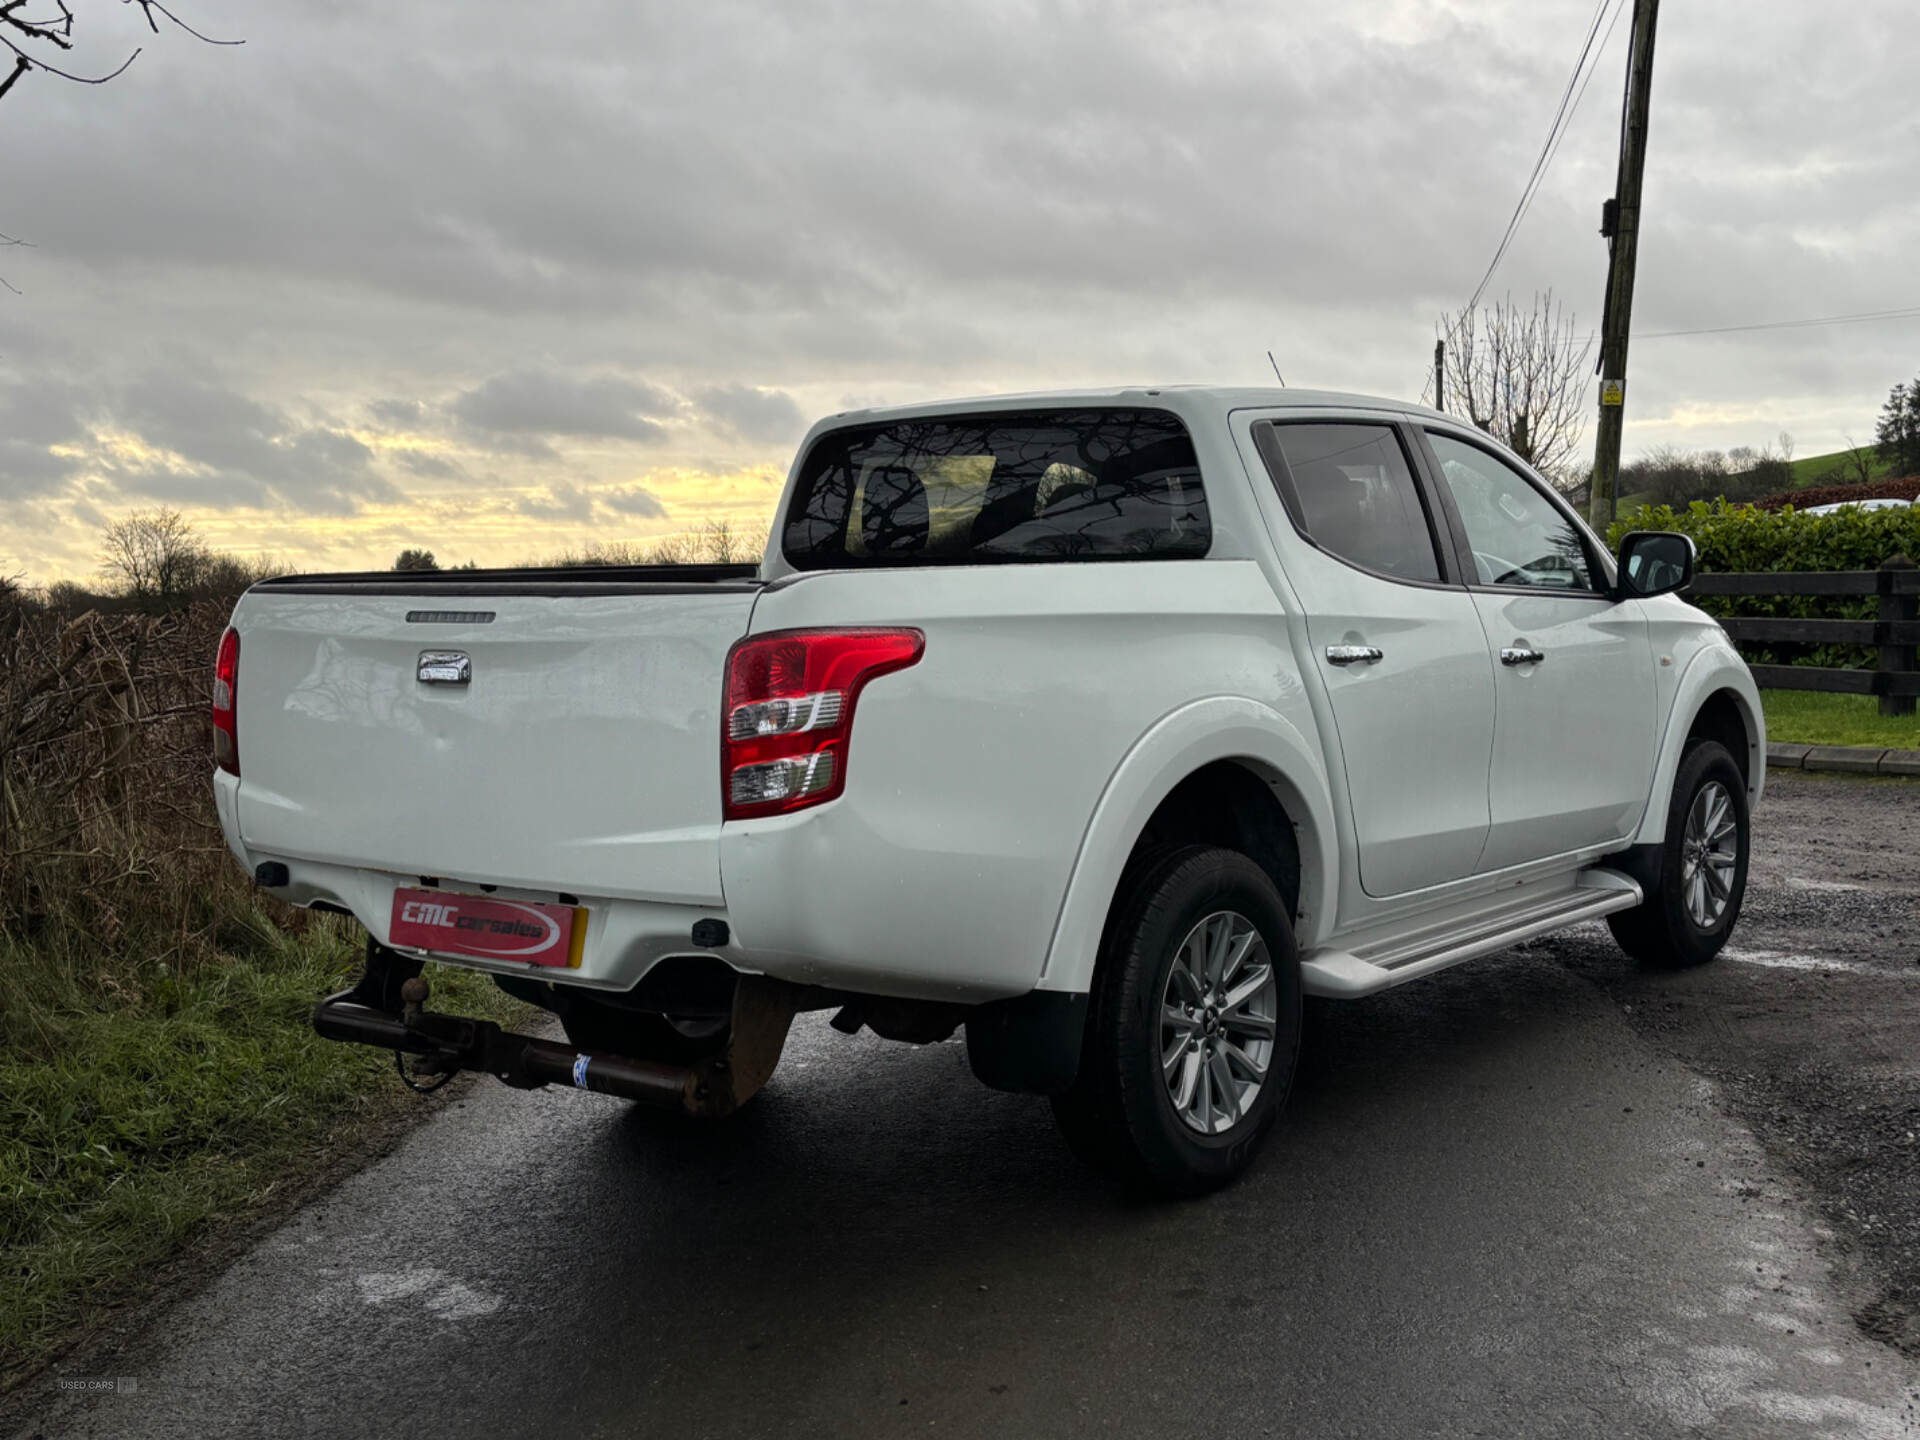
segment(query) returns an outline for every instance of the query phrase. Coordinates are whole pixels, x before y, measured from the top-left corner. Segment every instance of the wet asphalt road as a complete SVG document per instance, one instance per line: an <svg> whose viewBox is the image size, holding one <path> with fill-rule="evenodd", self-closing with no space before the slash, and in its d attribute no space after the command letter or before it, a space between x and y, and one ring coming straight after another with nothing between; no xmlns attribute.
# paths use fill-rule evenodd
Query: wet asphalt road
<svg viewBox="0 0 1920 1440"><path fill-rule="evenodd" d="M1861 1337L1822 1251L1828 1240L1706 1082L1635 1035L1601 987L1534 949L1489 959L1360 1005L1316 1008L1292 1109L1254 1172L1233 1190L1199 1203L1153 1207L1116 1201L1056 1141L1046 1104L980 1089L957 1042L916 1051L803 1021L771 1089L729 1128L691 1133L599 1096L477 1088L382 1161L295 1217L202 1294L163 1313L111 1365L140 1389L57 1405L20 1434L55 1436L642 1436L927 1435L1682 1436L1920 1436L1920 1378L1910 1360Z"/></svg>

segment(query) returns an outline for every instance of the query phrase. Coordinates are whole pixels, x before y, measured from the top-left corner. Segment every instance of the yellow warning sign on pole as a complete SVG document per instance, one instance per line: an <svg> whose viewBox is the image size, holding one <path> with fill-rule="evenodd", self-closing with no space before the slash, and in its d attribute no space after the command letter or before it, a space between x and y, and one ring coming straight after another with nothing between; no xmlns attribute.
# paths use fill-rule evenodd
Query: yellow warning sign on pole
<svg viewBox="0 0 1920 1440"><path fill-rule="evenodd" d="M1607 379L1602 382L1601 402L1602 406L1623 406L1625 384L1623 379Z"/></svg>

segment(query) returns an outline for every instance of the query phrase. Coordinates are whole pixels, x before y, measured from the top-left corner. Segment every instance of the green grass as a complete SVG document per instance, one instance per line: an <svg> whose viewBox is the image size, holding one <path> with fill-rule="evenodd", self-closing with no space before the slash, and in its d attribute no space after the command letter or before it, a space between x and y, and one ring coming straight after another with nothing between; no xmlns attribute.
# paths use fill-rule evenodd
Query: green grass
<svg viewBox="0 0 1920 1440"><path fill-rule="evenodd" d="M1872 697L1783 690L1761 690L1761 698L1770 742L1920 749L1920 716L1884 717L1878 713L1878 701Z"/></svg>
<svg viewBox="0 0 1920 1440"><path fill-rule="evenodd" d="M1853 451L1843 450L1822 455L1799 458L1791 462L1792 484L1790 488L1799 489L1819 485L1857 483L1859 478L1850 457L1862 453L1869 456L1873 479L1894 478L1891 468L1879 458L1873 446L1863 446Z"/></svg>
<svg viewBox="0 0 1920 1440"><path fill-rule="evenodd" d="M400 1087L387 1052L321 1040L309 1026L313 1001L351 981L360 957L357 934L332 920L286 934L257 907L224 923L217 952L183 971L133 958L110 977L101 966L77 974L51 951L0 936L0 1319L0 1380L22 1374L94 1323L107 1307L140 1293L156 1269L222 1229L255 1218L332 1162L342 1144L413 1098ZM510 1020L526 1013L481 975L437 967L435 1006Z"/></svg>

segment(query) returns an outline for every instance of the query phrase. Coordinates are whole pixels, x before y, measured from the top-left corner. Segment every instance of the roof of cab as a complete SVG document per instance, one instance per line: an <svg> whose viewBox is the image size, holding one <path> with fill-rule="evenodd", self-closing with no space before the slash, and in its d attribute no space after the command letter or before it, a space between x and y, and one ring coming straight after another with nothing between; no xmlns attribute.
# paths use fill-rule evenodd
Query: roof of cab
<svg viewBox="0 0 1920 1440"><path fill-rule="evenodd" d="M1439 412L1418 404L1367 395L1266 386L1233 386L1185 384L1032 392L953 398L845 411L823 418L815 430L922 416L1088 405L1097 406L1134 405L1223 414L1240 409L1305 408L1372 410L1446 418Z"/></svg>

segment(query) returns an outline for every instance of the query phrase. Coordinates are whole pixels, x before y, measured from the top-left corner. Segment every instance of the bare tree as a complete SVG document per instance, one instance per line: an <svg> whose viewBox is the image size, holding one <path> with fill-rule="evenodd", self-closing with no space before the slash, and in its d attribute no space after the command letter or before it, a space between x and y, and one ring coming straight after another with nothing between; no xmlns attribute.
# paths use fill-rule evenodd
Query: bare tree
<svg viewBox="0 0 1920 1440"><path fill-rule="evenodd" d="M681 565L694 563L697 557L694 547L689 537L683 534L664 536L654 543L646 552L642 563L653 565Z"/></svg>
<svg viewBox="0 0 1920 1440"><path fill-rule="evenodd" d="M184 600L205 580L214 558L191 524L179 512L163 507L148 511L134 511L108 526L103 536L102 571L132 598L143 605L170 605Z"/></svg>
<svg viewBox="0 0 1920 1440"><path fill-rule="evenodd" d="M23 76L35 69L76 84L101 85L123 73L142 52L138 47L114 70L98 76L81 75L51 63L51 57L72 50L75 17L66 0L0 0L0 44L13 54L11 67L0 79L0 97L4 97ZM122 0L137 5L152 33L160 34L160 18L204 43L236 46L244 41L215 39L192 28L158 0ZM59 13L43 16L36 12L43 5L49 5Z"/></svg>
<svg viewBox="0 0 1920 1440"><path fill-rule="evenodd" d="M697 540L707 562L717 564L730 564L739 563L747 558L745 541L734 530L729 520L722 518L707 520Z"/></svg>
<svg viewBox="0 0 1920 1440"><path fill-rule="evenodd" d="M116 68L103 75L82 75L52 63L50 58L72 50L75 17L66 0L0 0L0 79L0 98L4 98L25 75L36 70L76 84L101 85L121 75L141 52L139 46ZM152 33L160 34L159 16L197 40L216 45L239 45L245 41L215 39L192 28L158 0L121 0L138 5ZM29 242L0 232L0 248L27 246ZM15 294L21 293L1 275L0 286ZM51 6L58 14L38 14L43 6ZM93 0L92 10L97 10L104 0Z"/></svg>
<svg viewBox="0 0 1920 1440"><path fill-rule="evenodd" d="M1842 457L1838 468L1843 478L1841 483L1871 484L1876 477L1874 461L1876 453L1874 446L1858 446L1849 433L1843 435L1847 448Z"/></svg>
<svg viewBox="0 0 1920 1440"><path fill-rule="evenodd" d="M1542 472L1563 472L1582 444L1593 339L1577 335L1574 320L1548 291L1536 294L1530 308L1523 309L1509 298L1476 314L1467 310L1441 323L1447 352L1445 408L1466 417Z"/></svg>

